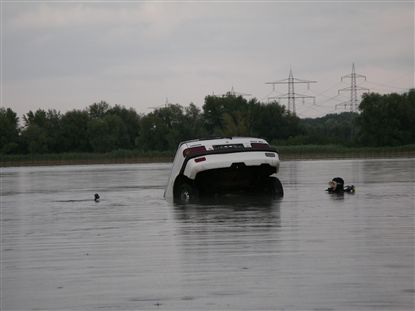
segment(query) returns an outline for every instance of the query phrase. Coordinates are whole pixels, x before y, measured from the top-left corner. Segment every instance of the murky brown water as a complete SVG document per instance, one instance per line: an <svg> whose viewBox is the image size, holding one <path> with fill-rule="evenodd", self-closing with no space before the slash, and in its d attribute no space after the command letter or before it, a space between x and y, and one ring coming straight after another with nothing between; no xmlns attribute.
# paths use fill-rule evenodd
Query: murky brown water
<svg viewBox="0 0 415 311"><path fill-rule="evenodd" d="M415 306L414 236L415 159L379 160L295 161L282 163L280 176L285 188L285 197L279 201L234 198L198 205L174 206L163 199L164 186L169 174L170 164L76 166L9 168L1 169L1 309L102 310L160 309L217 309L350 310L413 310ZM335 196L325 192L327 181L338 175L357 188L355 195ZM92 201L95 191L102 195L99 204Z"/></svg>

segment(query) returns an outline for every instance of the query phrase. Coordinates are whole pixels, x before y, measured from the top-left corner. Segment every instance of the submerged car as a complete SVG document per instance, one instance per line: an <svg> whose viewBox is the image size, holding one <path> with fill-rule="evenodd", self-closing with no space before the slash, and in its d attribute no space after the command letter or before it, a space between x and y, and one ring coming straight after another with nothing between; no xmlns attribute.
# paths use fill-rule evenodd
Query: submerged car
<svg viewBox="0 0 415 311"><path fill-rule="evenodd" d="M283 197L283 188L279 179L273 175L278 172L280 163L278 153L266 140L258 138L237 137L229 138L199 139L180 143L175 156L171 173L164 195L166 199L172 199L177 202L185 203L197 201L200 197L233 193L268 194L277 197Z"/></svg>

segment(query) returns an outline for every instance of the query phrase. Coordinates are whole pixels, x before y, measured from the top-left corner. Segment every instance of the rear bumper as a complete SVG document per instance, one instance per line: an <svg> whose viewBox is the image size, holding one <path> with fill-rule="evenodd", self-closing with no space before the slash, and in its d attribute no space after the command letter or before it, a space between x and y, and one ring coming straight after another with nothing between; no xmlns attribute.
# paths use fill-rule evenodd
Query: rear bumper
<svg viewBox="0 0 415 311"><path fill-rule="evenodd" d="M278 172L280 160L279 162L278 152L271 151L260 151L238 152L214 154L200 155L196 157L188 159L183 165L182 174L190 179L195 180L198 173L216 169L229 168L236 165L242 164L247 167L254 167L264 165L268 165L275 168L275 172ZM200 161L203 157L205 159Z"/></svg>

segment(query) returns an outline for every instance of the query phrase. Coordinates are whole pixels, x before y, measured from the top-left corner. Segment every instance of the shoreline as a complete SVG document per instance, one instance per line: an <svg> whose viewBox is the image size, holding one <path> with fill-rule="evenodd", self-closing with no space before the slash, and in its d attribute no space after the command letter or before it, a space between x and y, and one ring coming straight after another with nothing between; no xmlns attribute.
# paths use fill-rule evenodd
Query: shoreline
<svg viewBox="0 0 415 311"><path fill-rule="evenodd" d="M139 154L132 152L128 153L120 153L116 154L112 153L104 154L58 154L36 155L12 156L0 156L0 167L46 166L69 165L84 165L107 164L127 164L150 163L171 163L174 157L168 152L149 154ZM280 161L305 160L328 160L351 159L356 159L397 158L415 158L415 146L403 147L375 148L346 148L334 150L329 150L332 148L325 148L328 150L320 150L324 147L311 149L303 148L305 149L288 147L279 148Z"/></svg>

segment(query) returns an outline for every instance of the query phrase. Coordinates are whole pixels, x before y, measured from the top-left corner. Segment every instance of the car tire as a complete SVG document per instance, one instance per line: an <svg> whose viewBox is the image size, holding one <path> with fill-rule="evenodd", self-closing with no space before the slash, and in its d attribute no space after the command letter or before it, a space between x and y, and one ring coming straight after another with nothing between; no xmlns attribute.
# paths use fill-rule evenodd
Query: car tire
<svg viewBox="0 0 415 311"><path fill-rule="evenodd" d="M272 195L272 196L277 198L282 197L283 197L284 193L283 187L281 181L276 177L268 177L265 184L265 192Z"/></svg>
<svg viewBox="0 0 415 311"><path fill-rule="evenodd" d="M188 203L192 203L197 201L199 197L199 194L196 188L192 185L186 182L183 182L178 185L176 195L176 200L180 203L184 203L184 204Z"/></svg>

